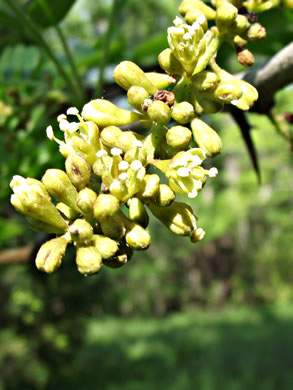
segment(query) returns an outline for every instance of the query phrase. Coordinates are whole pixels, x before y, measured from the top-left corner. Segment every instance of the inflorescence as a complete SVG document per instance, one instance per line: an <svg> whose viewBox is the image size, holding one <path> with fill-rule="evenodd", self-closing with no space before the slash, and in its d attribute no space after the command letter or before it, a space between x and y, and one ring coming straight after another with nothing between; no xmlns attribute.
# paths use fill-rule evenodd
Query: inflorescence
<svg viewBox="0 0 293 390"><path fill-rule="evenodd" d="M27 216L30 224L34 229L58 235L41 246L36 258L36 266L49 274L58 268L68 245L73 244L76 248L76 262L79 272L86 274L98 273L103 264L114 268L124 265L130 258L133 250L143 250L149 247L152 238L146 228L149 221L148 210L175 234L187 236L194 242L201 240L205 233L197 224L197 219L189 205L176 201L176 194L185 194L190 198L195 198L204 185L207 179L216 177L218 172L216 168L205 169L202 165L205 159L213 157L222 151L222 143L218 134L199 117L204 113L220 112L225 104L231 104L242 110L248 110L258 97L256 89L246 82L237 78L219 67L216 62L216 55L222 43L226 41L234 47L241 65L249 66L253 64L253 54L245 48L248 41L257 41L266 37L265 29L258 23L251 23L251 14L256 8L258 12L270 2L213 0L213 8L198 0L184 0L178 9L184 18L175 17L174 26L168 28L168 48L162 51L158 57L159 63L165 73L146 73L133 62L125 61L116 66L113 77L116 83L127 91L128 102L136 111L122 109L104 99L92 100L84 106L81 112L75 107L68 108L67 113L58 116L59 129L64 133L64 141L56 138L52 126L47 127L47 137L59 145L59 150L65 159L65 171L58 169L48 169L40 181L15 175L10 184L14 193L11 197L11 202L17 211ZM138 121L145 129L143 134L121 128ZM151 167L161 171L162 175L155 174ZM211 20L216 22L210 28L207 22Z"/></svg>

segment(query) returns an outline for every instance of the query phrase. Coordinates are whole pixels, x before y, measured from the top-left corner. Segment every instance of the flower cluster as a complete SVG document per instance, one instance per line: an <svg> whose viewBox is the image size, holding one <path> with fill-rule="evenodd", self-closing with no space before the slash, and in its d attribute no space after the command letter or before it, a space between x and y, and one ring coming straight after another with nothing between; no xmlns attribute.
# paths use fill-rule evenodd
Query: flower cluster
<svg viewBox="0 0 293 390"><path fill-rule="evenodd" d="M207 179L216 177L218 172L215 167L207 169L202 166L205 160L219 154L222 149L221 137L199 117L204 113L212 113L221 110L224 104L231 104L243 110L248 110L257 98L257 91L249 84L226 72L217 65L215 58L222 42L226 41L237 47L239 59L239 46L243 49L248 40L257 40L265 37L265 30L259 25L250 23L248 17L241 13L242 2L219 0L214 2L215 10L199 0L184 0L178 9L186 20L176 17L174 25L167 30L169 47L159 54L159 63L165 73L146 73L133 62L125 61L116 66L113 76L116 83L127 91L127 98L134 111L122 109L104 99L96 99L86 103L81 112L73 106L57 118L64 139L57 138L51 125L47 129L47 137L59 145L59 150L65 159L65 170L48 169L40 181L15 175L11 182L12 194L11 201L16 210L27 216L30 224L35 229L59 235L41 247L36 259L38 269L50 273L58 268L68 245L73 244L76 248L76 263L79 271L84 274L98 273L102 266L120 267L130 259L133 250L143 250L149 247L152 238L146 228L149 221L148 210L175 234L191 237L192 243L201 240L205 234L203 229L197 227L197 219L189 205L176 201L176 194L185 194L190 198L195 198L204 185ZM135 122L141 123L145 130L141 133L120 129ZM210 28L207 22L214 18L217 24ZM152 167L156 168L161 174L154 173Z"/></svg>

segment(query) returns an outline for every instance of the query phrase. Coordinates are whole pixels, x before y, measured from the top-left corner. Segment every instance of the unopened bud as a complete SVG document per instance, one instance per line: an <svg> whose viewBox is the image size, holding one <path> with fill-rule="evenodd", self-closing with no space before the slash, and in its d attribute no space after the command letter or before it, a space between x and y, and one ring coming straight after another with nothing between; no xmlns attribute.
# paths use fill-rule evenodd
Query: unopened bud
<svg viewBox="0 0 293 390"><path fill-rule="evenodd" d="M237 100L242 96L241 81L235 78L236 79L226 80L224 81L219 83L218 87L216 89L213 93L215 97L224 103L230 103L233 101Z"/></svg>
<svg viewBox="0 0 293 390"><path fill-rule="evenodd" d="M71 153L67 158L65 164L66 172L69 178L78 191L80 191L86 187L90 183L91 173L91 168L87 160L82 154L78 153Z"/></svg>
<svg viewBox="0 0 293 390"><path fill-rule="evenodd" d="M89 120L94 122L99 126L103 127L115 125L116 126L126 125L141 119L141 114L133 112L119 108L109 101L104 99L97 99L89 102L83 107L82 116L85 120Z"/></svg>
<svg viewBox="0 0 293 390"><path fill-rule="evenodd" d="M134 147L128 150L127 151L124 156L124 160L128 162L129 164L134 161L137 160L141 162L143 166L144 164L145 166L146 158L147 156L145 151L141 148L136 148Z"/></svg>
<svg viewBox="0 0 293 390"><path fill-rule="evenodd" d="M219 136L212 128L199 118L195 118L191 123L192 133L193 131L193 136L195 141L201 149L205 152L207 157L213 157L218 154L222 152L222 142Z"/></svg>
<svg viewBox="0 0 293 390"><path fill-rule="evenodd" d="M238 60L240 64L246 67L250 67L250 66L254 65L254 57L252 53L247 49L246 49L239 51L237 55Z"/></svg>
<svg viewBox="0 0 293 390"><path fill-rule="evenodd" d="M108 218L113 216L117 213L120 208L119 200L114 196L110 194L100 194L97 198L94 204L94 216L98 221L102 221Z"/></svg>
<svg viewBox="0 0 293 390"><path fill-rule="evenodd" d="M93 190L89 188L85 188L78 193L77 200L77 204L82 213L87 216L92 217L93 215L93 207L95 202L97 198L97 194Z"/></svg>
<svg viewBox="0 0 293 390"><path fill-rule="evenodd" d="M158 89L153 84L147 77L141 68L134 63L130 61L124 61L117 65L113 74L113 78L118 85L126 90L127 90L132 86L139 86L144 88L148 93L152 95L156 93Z"/></svg>
<svg viewBox="0 0 293 390"><path fill-rule="evenodd" d="M116 126L106 126L102 131L100 135L103 145L107 146L107 147L111 148L115 147L117 138L118 138L122 131L121 130L121 129Z"/></svg>
<svg viewBox="0 0 293 390"><path fill-rule="evenodd" d="M168 130L166 134L166 138L167 144L174 148L182 150L188 146L192 138L192 134L190 130L186 127L180 126L173 126Z"/></svg>
<svg viewBox="0 0 293 390"><path fill-rule="evenodd" d="M173 77L167 74L163 73L151 72L147 72L149 73L146 73L147 78L156 86L159 90L164 89L173 84L176 82L176 79Z"/></svg>
<svg viewBox="0 0 293 390"><path fill-rule="evenodd" d="M68 220L74 220L76 217L77 219L78 214L77 212L67 205L65 203L59 202L56 206L56 207L59 211L63 217L64 217Z"/></svg>
<svg viewBox="0 0 293 390"><path fill-rule="evenodd" d="M247 30L249 28L250 24L248 20L247 16L243 15L240 14L239 16L238 14L232 26L232 28L233 32L237 34L241 34Z"/></svg>
<svg viewBox="0 0 293 390"><path fill-rule="evenodd" d="M258 23L253 23L249 28L247 32L247 39L254 42L254 41L258 41L263 39L266 38L266 30L262 25Z"/></svg>
<svg viewBox="0 0 293 390"><path fill-rule="evenodd" d="M202 1L198 0L183 0L180 5L179 8L179 12L183 15L185 15L188 11L198 9L205 14L206 18L210 20L211 19L215 19L216 15L216 14L215 10L210 7Z"/></svg>
<svg viewBox="0 0 293 390"><path fill-rule="evenodd" d="M159 206L164 207L169 206L175 199L175 194L168 185L164 184L160 184L159 190L155 199L155 204Z"/></svg>
<svg viewBox="0 0 293 390"><path fill-rule="evenodd" d="M42 180L47 190L52 197L56 200L64 203L79 213L79 210L76 202L78 193L65 172L61 170L57 169L48 169L44 175Z"/></svg>
<svg viewBox="0 0 293 390"><path fill-rule="evenodd" d="M148 226L149 218L143 203L139 198L134 197L130 199L129 199L127 203L129 208L129 219L134 222L135 222L144 227Z"/></svg>
<svg viewBox="0 0 293 390"><path fill-rule="evenodd" d="M62 259L65 253L67 247L68 241L63 237L59 237L48 241L42 245L38 252L35 262L38 269L42 271L47 273L51 273L55 271L60 267Z"/></svg>
<svg viewBox="0 0 293 390"><path fill-rule="evenodd" d="M208 28L208 24L207 19L204 14L203 12L198 9L194 8L196 9L189 9L189 10L185 15L185 19L187 22L187 23L191 25L195 22L197 22L203 29L205 32Z"/></svg>
<svg viewBox="0 0 293 390"><path fill-rule="evenodd" d="M66 150L66 146L71 146L71 147L76 153L80 153L81 154L86 158L90 165L91 165L95 162L96 158L96 149L87 141L81 136L77 134L74 134L74 136L70 138L70 139L65 146L65 153L62 153L60 148L60 150L61 154L66 158L68 157L71 152L72 154L72 149L70 152Z"/></svg>
<svg viewBox="0 0 293 390"><path fill-rule="evenodd" d="M108 259L115 255L118 250L118 246L117 242L110 238L102 235L94 235L93 237L94 245L97 249L101 255L103 259Z"/></svg>
<svg viewBox="0 0 293 390"><path fill-rule="evenodd" d="M149 207L152 213L164 224L173 232L176 234L185 236L190 234L196 227L196 219L192 211L191 207L184 203L178 202L173 202L172 204L166 207L160 207L150 203Z"/></svg>
<svg viewBox="0 0 293 390"><path fill-rule="evenodd" d="M200 241L204 238L205 234L205 232L202 228L198 228L193 231L190 240L191 238L191 242L195 243Z"/></svg>
<svg viewBox="0 0 293 390"><path fill-rule="evenodd" d="M151 242L151 237L148 231L146 230L138 224L133 224L132 229L128 230L125 236L126 243L133 249L136 250L143 250L148 248Z"/></svg>
<svg viewBox="0 0 293 390"><path fill-rule="evenodd" d="M86 246L84 247L78 247L77 249L76 258L76 262L78 269L79 272L85 275L90 275L99 272L102 266L102 259L101 255L97 249L93 246Z"/></svg>
<svg viewBox="0 0 293 390"><path fill-rule="evenodd" d="M149 105L147 112L148 116L150 120L160 124L166 124L170 121L171 117L171 111L168 105L164 103L161 101L156 100Z"/></svg>
<svg viewBox="0 0 293 390"><path fill-rule="evenodd" d="M137 86L133 86L128 90L127 95L128 101L135 109L139 111L143 111L142 106L145 100L148 99L149 99L150 95L149 94L146 90L145 88Z"/></svg>
<svg viewBox="0 0 293 390"><path fill-rule="evenodd" d="M223 32L229 29L233 22L235 22L236 18L238 14L238 9L232 4L227 1L221 3L221 5L217 8L216 15L216 24L220 32Z"/></svg>
<svg viewBox="0 0 293 390"><path fill-rule="evenodd" d="M115 240L119 240L124 237L126 232L125 223L125 218L126 218L122 212L120 212L111 217L101 221L100 224L102 231L104 235L111 238Z"/></svg>
<svg viewBox="0 0 293 390"><path fill-rule="evenodd" d="M198 91L206 91L215 89L219 80L219 79L216 73L209 71L203 71L198 74L194 75L192 78L192 87L194 88Z"/></svg>
<svg viewBox="0 0 293 390"><path fill-rule="evenodd" d="M158 59L160 65L163 70L170 74L181 75L184 71L184 70L181 64L176 57L175 57L170 48L168 48L164 50L159 54Z"/></svg>
<svg viewBox="0 0 293 390"><path fill-rule="evenodd" d="M93 237L93 227L86 220L82 219L77 219L70 225L69 230L69 232L71 235L72 240L76 242L80 245L81 245L85 244L86 246Z"/></svg>
<svg viewBox="0 0 293 390"><path fill-rule="evenodd" d="M177 122L181 124L185 124L190 122L194 116L194 110L193 106L189 103L185 101L184 102L178 103L173 106L171 115L173 119Z"/></svg>
<svg viewBox="0 0 293 390"><path fill-rule="evenodd" d="M140 192L140 196L144 197L145 198L151 198L155 196L159 190L160 178L157 174L146 174L144 177L142 185L144 185L143 186Z"/></svg>

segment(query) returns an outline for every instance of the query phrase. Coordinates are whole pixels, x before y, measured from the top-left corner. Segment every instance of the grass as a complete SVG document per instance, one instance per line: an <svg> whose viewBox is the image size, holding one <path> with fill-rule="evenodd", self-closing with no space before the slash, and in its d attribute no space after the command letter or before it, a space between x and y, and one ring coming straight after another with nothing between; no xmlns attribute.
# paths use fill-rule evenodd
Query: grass
<svg viewBox="0 0 293 390"><path fill-rule="evenodd" d="M89 325L86 337L86 344L77 357L77 365L72 371L71 380L65 384L59 383L58 388L66 389L107 390L188 390L194 389L205 390L289 390L293 388L293 307L287 308L253 310L248 308L232 309L218 312L212 311L203 312L199 311L171 315L162 319L135 319L117 318L95 319Z"/></svg>

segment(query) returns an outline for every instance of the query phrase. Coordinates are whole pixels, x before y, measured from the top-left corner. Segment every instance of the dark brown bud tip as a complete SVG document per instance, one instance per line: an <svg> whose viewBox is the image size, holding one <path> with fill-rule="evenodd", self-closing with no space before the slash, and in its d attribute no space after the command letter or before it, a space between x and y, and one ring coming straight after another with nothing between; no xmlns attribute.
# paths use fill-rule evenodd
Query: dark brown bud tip
<svg viewBox="0 0 293 390"><path fill-rule="evenodd" d="M154 95L154 99L157 100L159 100L167 104L168 104L169 107L173 106L175 101L175 96L173 92L165 90L160 90Z"/></svg>
<svg viewBox="0 0 293 390"><path fill-rule="evenodd" d="M243 50L238 52L237 56L240 64L246 67L251 67L253 64L254 66L254 57L252 53L247 49L245 49Z"/></svg>

